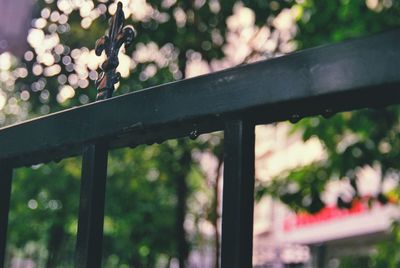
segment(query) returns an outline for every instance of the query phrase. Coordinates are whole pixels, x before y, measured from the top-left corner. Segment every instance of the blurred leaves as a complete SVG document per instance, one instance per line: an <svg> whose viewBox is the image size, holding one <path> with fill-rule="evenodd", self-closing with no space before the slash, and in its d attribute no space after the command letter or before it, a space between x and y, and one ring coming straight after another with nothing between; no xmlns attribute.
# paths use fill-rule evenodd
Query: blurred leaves
<svg viewBox="0 0 400 268"><path fill-rule="evenodd" d="M333 179L350 179L352 185L356 188L355 179L356 170L365 166L379 165L382 172L382 178L400 168L398 164L399 144L397 137L399 130L399 117L400 113L398 105L386 108L366 109L357 111L340 113L328 118L321 116L307 118L303 119L292 127L292 132L302 132L304 142L315 136L322 142L328 155L327 160L298 169L287 172L274 181L272 188L283 188L294 180L299 185L298 179L305 182L301 186L311 189L306 193L298 192L292 197L299 201L314 188L307 184L317 182L317 176L312 174L309 170L322 171L327 174L318 185L319 191L323 190L326 182ZM362 0L325 2L311 1L302 1L303 16L298 22L299 32L296 37L299 47L306 48L328 43L337 42L351 38L363 36L400 25L400 3L396 1L366 1ZM296 209L302 208L308 210L314 211L314 208L320 207L318 198L314 198L317 205L303 206L299 203L290 201L285 203L293 204ZM258 194L262 195L264 191L262 185ZM380 199L384 200L381 192ZM284 196L287 201L287 192ZM372 6L372 2L377 3Z"/></svg>
<svg viewBox="0 0 400 268"><path fill-rule="evenodd" d="M400 1L371 1L359 0L323 1L309 0L261 1L208 0L204 1L147 1L153 11L150 15L142 17L129 16L126 24L133 24L139 33L134 45L125 52L133 60L129 66L129 75L122 79L116 94L121 94L184 78L190 60L205 61L209 71L288 52L296 48L306 48L370 34L400 25ZM113 151L110 155L107 190L106 213L104 227L104 267L154 267L162 261L167 262L178 255L175 228L177 199L176 194L176 177L185 176L188 189L186 225L194 227L186 234L192 247L204 242L199 225L205 219L214 223L218 217L216 196L210 186L216 187L214 182L207 182L203 173L193 156L196 152L211 152L220 157L222 149L220 136L214 135L195 141L168 141L158 145ZM88 55L94 46L96 39L104 34L112 2L94 1L92 10L88 13L77 6L67 12L63 1L39 0L35 17L47 20L43 27L37 20L33 25L44 38L59 38L59 43L44 51L42 46L33 47L18 64L13 62L12 69L22 68L27 70L0 83L0 87L10 89L0 93L6 96L5 113L0 109L0 124L7 124L25 117L32 117L87 103L97 95L93 83L97 74L84 64L80 64L78 53ZM394 106L389 108L341 113L326 119L320 116L304 119L292 127L295 132L302 132L304 141L316 136L321 140L328 154L328 159L285 172L267 184L258 182L256 194L259 199L265 194L272 194L296 210L319 211L324 205L320 196L329 181L346 179L356 188L356 171L365 166L379 165L383 177L399 171L399 108ZM13 186L9 236L9 251L12 255L39 260L39 267L71 267L76 231L80 181L80 158L75 158L31 168L21 168L16 171ZM376 267L395 267L399 260L393 248L398 247L398 238L382 247L374 262ZM232 31L226 22L233 14L235 21L247 14L250 21L254 13L254 25L248 28ZM265 26L266 37L259 50L250 45L249 32L257 33ZM244 40L244 50L251 47L245 56L234 59L241 50L227 46L231 40ZM284 31L276 20L283 13L293 24ZM395 193L379 193L376 198L382 203L400 196ZM66 85L72 86L74 93L61 102L59 97ZM60 71L45 75L45 70L52 61L60 66ZM185 166L179 165L179 161L185 154L190 156L193 164ZM340 207L347 207L352 202L339 197L337 202ZM161 63L153 57L162 50L165 57ZM235 7L247 7L244 13L235 14ZM134 52L142 49L148 57L141 58ZM133 12L144 12L147 6L142 6ZM231 58L227 57L229 48L233 51ZM11 112L13 107L20 107L20 111ZM89 17L89 27L82 22ZM398 227L393 227L394 233L398 234ZM69 16L60 20L64 12ZM98 58L89 58L91 63Z"/></svg>
<svg viewBox="0 0 400 268"><path fill-rule="evenodd" d="M378 202L382 204L390 203L398 203L399 186L390 192L383 192L383 185L387 178L394 175L398 185L400 147L398 136L400 131L399 119L400 115L399 105L383 108L367 109L337 114L329 118L320 116L303 119L293 126L293 132L301 132L305 141L315 136L321 141L327 154L326 160L313 163L307 166L287 171L268 183L259 183L256 189L257 198L261 198L266 193L273 195L297 211L305 210L314 213L326 206L321 201L321 196L328 182L338 180L348 181L354 191L351 199L356 200L360 197L357 180L357 172L366 167L377 167L380 173L380 188L377 195L368 197L369 203ZM298 22L299 31L296 37L297 43L300 48L306 48L356 37L364 36L395 27L400 26L400 1L366 1L362 0L350 1L311 1L302 1L303 15ZM368 267L399 267L399 225L395 221L390 237L381 243L372 259L357 259L364 264L357 263L355 259L343 259L340 267L355 267L368 265ZM341 208L347 208L351 206L352 200L338 196L337 206Z"/></svg>
<svg viewBox="0 0 400 268"><path fill-rule="evenodd" d="M318 208L322 208L321 201L318 197L324 191L326 183L332 180L343 179L348 180L355 191L354 198L359 197L356 180L358 171L367 166L378 166L382 177L382 183L388 177L400 170L399 160L400 148L398 137L400 126L399 118L400 110L398 106L376 109L367 109L337 114L327 120L321 116L303 119L293 127L293 132L302 132L304 141L316 136L322 143L328 155L327 159L310 165L285 172L270 182L266 183L260 183L257 193L259 198L267 192L278 197L285 203L297 210L301 208L313 212ZM382 192L375 197L381 201L388 199ZM297 191L289 192L292 184L296 184ZM304 203L303 200L314 200L310 203ZM343 202L339 198L338 205L342 206Z"/></svg>
<svg viewBox="0 0 400 268"><path fill-rule="evenodd" d="M377 254L374 254L370 261L372 267L381 268L394 268L399 267L400 263L400 254L399 250L400 244L400 225L399 221L393 221L390 232L385 240L378 245L378 250Z"/></svg>

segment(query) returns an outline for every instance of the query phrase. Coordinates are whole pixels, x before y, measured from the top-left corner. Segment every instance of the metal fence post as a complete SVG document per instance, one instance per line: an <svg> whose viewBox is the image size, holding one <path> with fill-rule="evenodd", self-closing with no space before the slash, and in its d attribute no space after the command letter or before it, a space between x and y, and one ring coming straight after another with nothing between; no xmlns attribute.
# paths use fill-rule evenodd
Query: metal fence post
<svg viewBox="0 0 400 268"><path fill-rule="evenodd" d="M84 268L101 267L102 255L103 226L106 182L108 147L106 142L98 142L98 143L86 145L84 149L82 164L82 171L79 212L77 240L76 247L76 254L75 267L80 268Z"/></svg>
<svg viewBox="0 0 400 268"><path fill-rule="evenodd" d="M253 228L254 185L254 147L255 141L254 124L240 120L226 122L225 128L224 149L224 168L223 191L222 230L221 261L221 268L243 268L252 267L252 250Z"/></svg>
<svg viewBox="0 0 400 268"><path fill-rule="evenodd" d="M12 168L10 164L4 161L0 163L0 267L4 266L6 251L7 231L9 210L10 204L11 189L12 183Z"/></svg>

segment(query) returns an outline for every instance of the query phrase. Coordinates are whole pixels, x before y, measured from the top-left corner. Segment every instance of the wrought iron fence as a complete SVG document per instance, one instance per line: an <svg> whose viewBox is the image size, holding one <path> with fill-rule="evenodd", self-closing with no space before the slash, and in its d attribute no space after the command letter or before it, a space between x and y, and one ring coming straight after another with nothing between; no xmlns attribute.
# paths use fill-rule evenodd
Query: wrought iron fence
<svg viewBox="0 0 400 268"><path fill-rule="evenodd" d="M0 264L4 263L6 237L13 169L83 154L80 202L76 251L76 267L101 267L106 174L108 151L116 148L131 147L141 144L159 143L168 139L189 136L195 137L201 134L220 130L224 131L224 179L223 198L221 267L252 267L253 194L254 190L254 125L289 120L296 121L303 117L320 114L327 114L367 107L380 107L400 102L400 29L378 35L298 52L282 57L250 64L194 78L166 84L144 90L66 110L0 129ZM116 31L98 42L97 50L108 49L107 55L111 58L117 46L111 48L113 42L120 46L125 39L132 41L133 29L123 30L121 21L116 18L113 23ZM100 77L98 100L111 96L113 85L118 76L115 72L116 63L109 59L108 63L103 64L104 75Z"/></svg>

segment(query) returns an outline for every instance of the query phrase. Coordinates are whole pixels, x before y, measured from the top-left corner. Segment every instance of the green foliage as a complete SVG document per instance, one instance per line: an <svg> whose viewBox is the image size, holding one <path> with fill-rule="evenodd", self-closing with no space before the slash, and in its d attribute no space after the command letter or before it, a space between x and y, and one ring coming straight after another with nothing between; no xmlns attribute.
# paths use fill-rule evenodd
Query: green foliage
<svg viewBox="0 0 400 268"><path fill-rule="evenodd" d="M392 225L391 233L388 239L378 245L378 253L372 257L371 262L372 267L381 268L395 268L400 266L400 253L398 249L400 248L400 226L398 221L394 221Z"/></svg>
<svg viewBox="0 0 400 268"><path fill-rule="evenodd" d="M172 258L187 257L188 250L210 243L203 236L199 228L202 221L209 221L216 229L218 224L218 177L213 181L208 181L193 156L202 151L213 153L221 160L222 156L221 138L217 134L200 137L197 141L177 140L167 141L160 145L146 146L110 152L104 230L104 266L109 267L148 267L161 266ZM209 63L213 60L227 57L224 48L228 42L227 20L234 12L234 7L244 5L254 11L254 30L267 24L272 29L271 21L283 8L290 7L294 1L280 1L271 6L266 1L208 1L147 1L148 6L134 7L134 11L145 12L149 5L152 11L143 17L128 16L126 23L131 24L137 29L138 36L125 52L131 59L130 75L122 79L115 96L184 78L188 61L199 58ZM85 1L78 5L73 1L39 0L37 6L30 35L31 49L15 67L26 69L28 74L15 80L13 95L21 107L25 103L29 109L29 118L84 104L95 98L96 92L94 87L95 73L87 64L82 66L79 55L90 53L97 39L103 35L108 27L108 9L112 8L112 1L93 1L90 16L84 6L91 5L92 1ZM77 217L80 182L80 157L49 164L17 170L13 184L13 196L10 220L9 254L33 258L43 267L71 267L72 263L77 224ZM185 216L194 227L187 235L183 228ZM145 48L150 50L145 59L139 59L135 52ZM52 46L46 48L48 40L57 40ZM160 52L164 55L162 61L155 56ZM31 228L26 228L26 222L30 222ZM275 51L280 51L277 43Z"/></svg>
<svg viewBox="0 0 400 268"><path fill-rule="evenodd" d="M358 190L355 182L357 169L369 165L379 165L383 178L399 170L399 142L397 137L399 130L399 119L400 111L397 105L393 107L368 109L331 115L334 111L334 106L329 115L306 118L293 126L293 132L302 132L304 142L315 136L321 141L327 154L327 159L296 170L288 171L266 186L272 188L269 192L279 197L285 202L297 209L304 209L314 212L322 207L318 192L322 191L327 181L334 179L349 179L353 187ZM390 5L382 1L377 1L375 6L367 6L366 1L301 1L302 16L298 23L299 32L296 38L300 47L304 48L366 35L400 25L400 3L396 1L390 1ZM260 184L258 193L259 197L267 191ZM297 187L290 187L293 183ZM354 198L358 198L357 191ZM312 202L307 202L311 197ZM339 198L338 204L342 202Z"/></svg>
<svg viewBox="0 0 400 268"><path fill-rule="evenodd" d="M79 159L67 159L57 164L53 163L45 165L39 165L32 168L19 168L14 174L9 222L9 241L12 248L16 248L10 252L21 257L30 257L37 261L41 266L54 267L54 263L71 265L76 233L76 217L78 209L80 168L79 163ZM69 258L61 258L62 255ZM43 261L47 259L47 264Z"/></svg>
<svg viewBox="0 0 400 268"><path fill-rule="evenodd" d="M276 197L296 211L300 211L306 209L311 212L318 212L324 205L320 198L320 194L323 190L328 177L326 172L324 166L315 164L297 169L292 171L288 174L282 174L282 177L272 180L267 186L263 185L258 185L256 188L256 198L260 199L265 193ZM290 180L286 180L286 178L290 178Z"/></svg>
<svg viewBox="0 0 400 268"><path fill-rule="evenodd" d="M179 255L176 228L179 182L183 178L188 206L186 213L193 220L196 229L201 218L216 224L218 218L216 194L209 186L193 157L195 150L212 152L220 158L222 149L219 136L215 135L210 138L191 142L185 140L171 141L156 146L140 146L134 149L117 150L110 154L107 190L106 213L104 227L104 266L109 267L152 267ZM383 176L399 170L399 110L397 106L383 109L369 110L338 114L328 119L317 117L305 119L293 126L293 131L302 131L304 141L316 136L322 141L328 156L326 160L288 171L267 185L258 184L257 198L267 193L274 195L295 209L315 212L323 207L320 194L328 180L348 178L355 188L355 172L358 167L379 163ZM32 168L23 168L16 171L13 186L9 236L9 253L38 260L41 267L71 267L76 231L79 194L80 158L75 158ZM133 19L129 17L127 23L133 24L139 33L134 46L127 49L126 54L130 56L141 47L151 45L168 50L166 63L158 64L154 59L136 60L129 76L122 79L116 95L122 94L183 78L189 60L196 52L208 63L213 60L224 58L229 32L226 21L233 13L236 0L221 1L209 0L200 5L195 3L203 1L171 1L171 6L166 6L163 1L147 1L156 12L145 19ZM78 7L68 15L68 23L48 19L42 30L45 35L58 34L62 48L60 54L55 47L49 51L62 70L54 76L31 71L38 65L46 69L45 64L39 62L40 50L32 49L33 59L21 60L20 67L28 69L28 75L15 81L15 101L29 108L31 117L87 103L95 98L94 78L90 76L90 70L75 70L78 61L72 56L72 50L89 51L108 26L106 13L95 18L87 29L82 28L83 17ZM267 25L273 35L281 36L271 21L285 8L296 8L297 33L296 42L299 48L306 48L369 34L400 25L400 3L396 1L377 1L377 5L368 7L364 0L319 1L315 0L255 1L244 0L240 3L254 11L256 27ZM374 259L375 267L394 267L398 261L394 249L398 242L380 247L381 254ZM63 13L56 1L37 1L38 14L47 8L51 12ZM73 86L75 96L62 101L57 98L64 84ZM197 228L193 233L186 235L192 247L204 242L200 232ZM186 15L185 23L179 22L175 13L180 10ZM255 53L273 54L281 51L279 41L275 49ZM87 87L68 81L74 79L90 82ZM103 5L107 10L111 2L93 1L96 7ZM22 92L29 92L30 100L23 100L19 97ZM146 75L146 70L155 69L154 75ZM339 206L349 205L342 200L338 200ZM9 114L7 124L15 119ZM197 198L199 193L207 198ZM160 19L160 13L168 19ZM210 200L205 203L201 199Z"/></svg>
<svg viewBox="0 0 400 268"><path fill-rule="evenodd" d="M154 267L159 260L177 256L176 221L177 192L178 176L185 176L189 193L201 191L208 196L212 197L202 173L194 161L191 165L182 165L182 158L185 154L191 161L191 151L196 148L200 150L208 146L207 141L199 142L183 140L171 140L160 145L140 146L134 149L122 149L111 152L109 158L104 229L104 267L116 267L122 265L137 267ZM76 235L80 181L80 158L70 158L60 162L19 169L14 174L10 219L9 242L9 254L25 258L32 258L42 267L72 267ZM199 207L204 204L192 201L187 213L199 218Z"/></svg>
<svg viewBox="0 0 400 268"><path fill-rule="evenodd" d="M265 193L274 195L294 209L316 212L325 206L321 201L320 196L325 187L326 183L332 180L344 179L348 180L355 190L354 199L359 198L356 180L356 171L366 166L378 166L381 172L382 182L391 175L399 173L400 168L399 164L400 146L398 136L400 129L400 110L398 106L384 108L378 107L356 111L340 113L328 118L320 116L303 119L293 127L293 132L301 132L305 141L315 136L321 141L327 154L326 160L313 163L307 166L287 171L268 184L258 185L257 190L258 199ZM367 35L395 27L400 26L400 3L396 1L365 1L361 0L351 1L311 1L302 1L303 13L302 18L298 21L299 31L296 39L300 48L306 48ZM363 259L363 265L351 258L341 260L341 267L399 267L398 250L399 246L398 241L399 229L395 223L392 233L393 239L386 240L378 247L378 251L371 260ZM395 196L393 202L398 202L398 189L393 193L381 193L371 198L382 203L387 203L390 195ZM351 206L351 200L344 200L338 197L337 202L338 207L347 207ZM372 266L365 266L366 261Z"/></svg>
<svg viewBox="0 0 400 268"><path fill-rule="evenodd" d="M399 1L376 1L354 0L327 1L307 0L303 1L304 12L302 17L298 24L300 31L296 38L301 48L307 48L329 43L341 41L348 39L367 35L400 26L400 5ZM367 2L374 2L376 5L368 7Z"/></svg>

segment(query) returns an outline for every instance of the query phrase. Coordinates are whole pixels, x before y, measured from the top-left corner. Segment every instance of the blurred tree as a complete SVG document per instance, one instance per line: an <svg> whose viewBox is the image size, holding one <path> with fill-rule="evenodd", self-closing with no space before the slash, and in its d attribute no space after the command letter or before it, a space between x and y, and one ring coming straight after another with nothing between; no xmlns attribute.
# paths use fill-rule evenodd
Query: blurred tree
<svg viewBox="0 0 400 268"><path fill-rule="evenodd" d="M327 153L326 159L309 165L285 172L277 179L271 182L270 192L283 198L284 203L290 203L298 209L304 209L314 212L322 208L320 195L327 181L334 179L348 179L353 187L357 190L356 177L357 170L367 165L379 164L383 179L399 170L397 158L398 150L396 135L399 127L399 110L397 106L385 108L367 109L358 111L335 114L334 107L321 116L303 119L293 126L293 132L303 132L303 140L306 141L313 137L317 137L322 143ZM355 37L364 36L400 25L400 3L396 1L340 1L325 3L314 1L301 1L301 18L298 23L299 30L296 38L299 48L305 48L335 42ZM258 193L261 197L267 189L261 186ZM306 197L310 197L314 202L301 202ZM286 187L290 183L299 184L300 187ZM299 189L291 193L287 192L287 189ZM355 191L355 198L359 194Z"/></svg>
<svg viewBox="0 0 400 268"><path fill-rule="evenodd" d="M204 243L201 227L201 219L211 221L218 235L218 202L219 173L222 163L221 138L212 134L192 143L185 140L169 141L157 146L138 147L133 150L119 150L111 153L108 179L105 223L104 264L108 267L127 265L134 267L152 267L175 257L179 259L180 266L184 267L191 247ZM276 53L288 52L296 48L290 42L295 33L294 18L280 15L282 10L291 6L295 1L280 1L269 4L264 1L184 1L165 0L161 1L123 1L128 24L133 23L139 33L135 42L136 46L120 54L120 71L123 78L115 94L121 94L184 78L222 69L246 62L268 57ZM25 117L32 117L87 103L96 95L93 82L97 77L96 70L105 57L96 57L93 50L95 40L104 34L109 14L114 12L116 6L113 1L97 1L39 0L27 39L31 48L24 55L23 59L10 57L9 75L8 90L0 92L4 100L1 124L7 124ZM41 263L46 259L47 267L70 266L76 227L79 163L79 159L67 159L58 164L48 164L32 169L20 169L15 175L10 225L11 254L31 254L26 250L27 240L37 250L42 252L34 256ZM196 152L204 150L216 154L219 161L211 191L204 176L193 157ZM20 236L22 226L15 223L26 217L39 226ZM193 217L195 228L188 233L184 223L188 216ZM39 202L44 194L51 204L57 203L57 209L51 209ZM29 179L29 191L22 191ZM217 237L215 244L218 253L219 242Z"/></svg>
<svg viewBox="0 0 400 268"><path fill-rule="evenodd" d="M127 22L137 27L138 37L135 41L136 46L120 54L120 71L123 78L115 94L121 94L184 78L222 69L292 51L297 48L305 48L367 34L400 25L399 1L384 0L326 1L299 0L265 1L221 1L217 0L191 1L126 1L124 3ZM106 267L149 267L166 263L172 258L178 257L183 267L191 247L202 241L202 234L197 219L204 218L211 221L217 233L218 211L218 174L212 184L214 188L210 190L194 158L194 150L213 152L222 164L221 139L217 136L207 136L192 142L185 140L169 141L157 146L138 147L133 150L119 150L111 153L105 219L104 263ZM37 0L37 9L28 38L31 48L21 60L6 54L1 54L0 69L4 75L0 76L0 124L4 125L23 118L36 116L87 103L97 95L92 82L97 78L96 69L104 58L94 56L94 41L105 33L108 15L116 9L113 1ZM326 120L320 117L305 119L293 127L295 131L302 131L304 140L316 135L326 147L328 159L284 174L268 186L272 193L296 209L318 210L324 206L320 196L327 181L336 178L346 178L355 186L355 169L378 162L384 176L398 172L397 155L398 107L391 108L338 114ZM45 260L47 267L70 267L76 226L78 181L80 169L79 159L67 159L58 164L48 164L32 169L21 169L17 171L14 182L10 230L11 254L34 254L39 261ZM195 230L185 234L184 221L194 214ZM200 192L213 202L200 202L195 196ZM294 187L285 187L290 183L299 184L298 191L287 192ZM339 147L349 136L354 138L352 143ZM349 200L337 200L340 206L348 205ZM391 198L382 192L379 198L385 200ZM27 229L25 223L29 218L32 228ZM266 192L265 187L260 187L259 196ZM177 242L176 231L180 234Z"/></svg>
<svg viewBox="0 0 400 268"><path fill-rule="evenodd" d="M44 165L38 165L31 168L21 168L16 171L13 182L13 186L11 202L11 209L9 221L9 246L12 250L8 253L23 258L29 257L37 260L40 267L53 267L57 264L68 264L72 266L74 242L74 238L76 231L76 224L77 206L80 172L80 165L78 159L67 159L57 164L53 163Z"/></svg>
<svg viewBox="0 0 400 268"><path fill-rule="evenodd" d="M335 113L334 107L321 116L303 119L293 126L293 132L302 132L304 142L316 136L323 145L326 152L326 158L306 166L284 172L269 183L263 184L258 188L257 194L259 198L267 192L277 197L295 210L305 210L313 213L318 211L325 206L321 196L328 182L341 180L346 182L354 190L352 196L339 195L337 199L337 207L346 208L351 207L354 200L367 198L368 204L389 202L398 203L399 187L385 190L385 185L394 180L399 184L399 155L400 146L398 138L400 123L399 119L400 111L398 106L386 107L378 107L351 112ZM369 35L377 32L400 26L400 1L373 1L369 0L341 1L307 1L297 1L301 9L301 18L298 22L298 33L296 37L298 48L308 48L323 44L341 41L351 38ZM368 263L372 267L398 267L400 263L398 255L393 253L398 251L399 235L399 228L393 228L393 241L386 241L380 246L377 255ZM374 195L367 196L359 190L361 171L367 167L374 170L380 177L379 189ZM344 262L341 267L354 267L355 263L349 259Z"/></svg>

